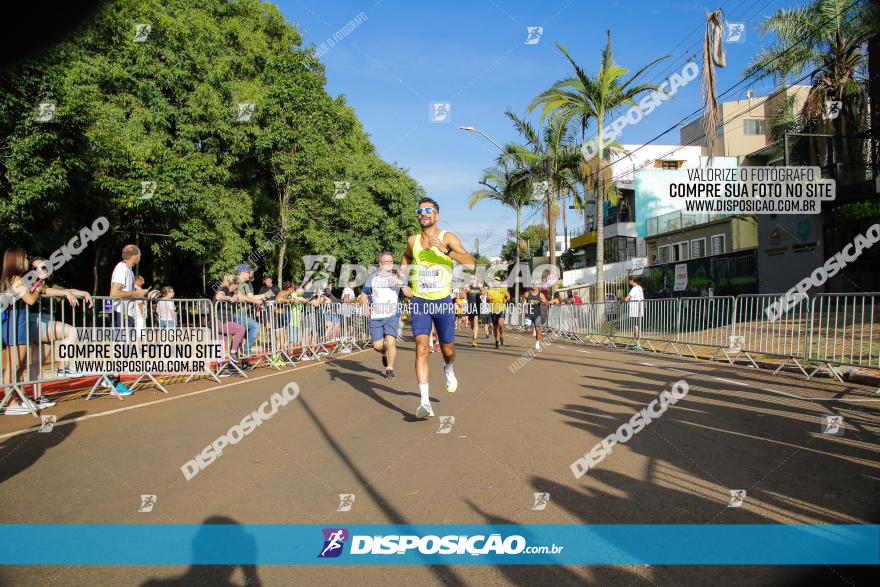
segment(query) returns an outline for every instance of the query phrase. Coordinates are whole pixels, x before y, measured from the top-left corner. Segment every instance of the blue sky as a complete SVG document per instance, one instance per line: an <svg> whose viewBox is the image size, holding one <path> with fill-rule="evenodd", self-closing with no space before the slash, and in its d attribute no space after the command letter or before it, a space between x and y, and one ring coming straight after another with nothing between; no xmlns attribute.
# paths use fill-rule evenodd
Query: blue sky
<svg viewBox="0 0 880 587"><path fill-rule="evenodd" d="M493 163L498 150L481 136L459 130L460 125L474 125L502 144L519 139L504 114L507 107L524 116L530 100L557 80L571 75L570 66L554 44L560 41L589 75L597 69L607 29L611 29L616 63L633 71L661 55L671 54L646 77L657 83L685 66L687 55L694 55L698 65L706 12L721 6L730 22L746 22L746 35L744 43L726 45L728 66L719 72L718 87L721 92L737 83L746 64L768 40L759 37L756 25L779 8L801 4L788 0L722 0L718 6L686 1L610 0L544 0L540 2L489 0L426 3L398 0L316 2L312 0L281 0L278 4L288 20L298 26L307 44L319 45L363 11L367 19L323 55L331 96L342 94L354 108L382 158L405 167L441 205L443 227L457 232L469 249L479 236L483 255L496 255L515 222L513 213L486 201L469 211L467 196L477 188L481 170ZM619 142L642 144L700 108L699 77L637 125L626 128ZM430 122L431 102L450 102L452 115L448 124ZM758 96L773 88L769 80L742 86L724 99L742 99L750 86ZM538 44L526 45L527 27L540 26L545 28ZM677 128L656 142L663 145L679 143ZM583 223L569 215L569 226Z"/></svg>

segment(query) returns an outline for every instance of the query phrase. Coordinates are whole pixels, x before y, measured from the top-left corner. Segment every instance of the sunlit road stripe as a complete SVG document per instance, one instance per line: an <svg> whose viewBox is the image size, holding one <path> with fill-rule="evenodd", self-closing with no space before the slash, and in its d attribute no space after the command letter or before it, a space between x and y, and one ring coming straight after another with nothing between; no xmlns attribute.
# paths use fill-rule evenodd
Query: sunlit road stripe
<svg viewBox="0 0 880 587"><path fill-rule="evenodd" d="M850 402L875 402L880 401L880 398L853 398L849 399L835 398L816 398L800 396L777 390L769 388L760 388L761 390L786 396L795 399L814 402L835 401L843 403Z"/></svg>
<svg viewBox="0 0 880 587"><path fill-rule="evenodd" d="M750 387L750 384L718 377L713 376L713 379L724 382L737 385L743 386Z"/></svg>

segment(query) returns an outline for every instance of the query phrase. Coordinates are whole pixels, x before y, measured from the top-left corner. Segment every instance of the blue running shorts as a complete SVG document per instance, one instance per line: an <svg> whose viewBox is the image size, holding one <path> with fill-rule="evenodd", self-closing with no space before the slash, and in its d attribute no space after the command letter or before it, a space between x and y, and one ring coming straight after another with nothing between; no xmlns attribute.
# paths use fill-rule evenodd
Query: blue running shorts
<svg viewBox="0 0 880 587"><path fill-rule="evenodd" d="M410 317L414 336L425 335L430 335L432 330L432 323L436 328L440 343L449 344L454 342L455 332L455 322L454 303L450 296L437 300L428 300L416 297L412 297L412 305Z"/></svg>

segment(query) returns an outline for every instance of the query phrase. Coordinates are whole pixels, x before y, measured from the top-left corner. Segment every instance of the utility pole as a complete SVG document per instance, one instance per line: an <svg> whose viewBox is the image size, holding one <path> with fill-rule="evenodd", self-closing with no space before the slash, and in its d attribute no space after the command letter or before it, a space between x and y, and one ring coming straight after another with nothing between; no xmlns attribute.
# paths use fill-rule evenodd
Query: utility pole
<svg viewBox="0 0 880 587"><path fill-rule="evenodd" d="M478 258L480 255L480 249L479 242L479 238L476 238L475 241L475 251Z"/></svg>

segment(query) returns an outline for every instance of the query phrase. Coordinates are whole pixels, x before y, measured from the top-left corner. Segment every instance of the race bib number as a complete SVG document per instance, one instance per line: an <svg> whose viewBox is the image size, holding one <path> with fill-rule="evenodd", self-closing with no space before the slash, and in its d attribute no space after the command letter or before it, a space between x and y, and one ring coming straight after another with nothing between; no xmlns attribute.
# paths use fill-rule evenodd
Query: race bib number
<svg viewBox="0 0 880 587"><path fill-rule="evenodd" d="M419 267L417 278L419 292L424 293L434 293L442 291L444 285L442 282L443 273L441 268L432 266L427 267Z"/></svg>

